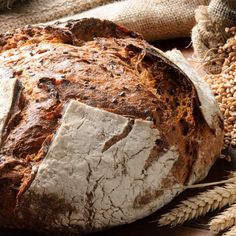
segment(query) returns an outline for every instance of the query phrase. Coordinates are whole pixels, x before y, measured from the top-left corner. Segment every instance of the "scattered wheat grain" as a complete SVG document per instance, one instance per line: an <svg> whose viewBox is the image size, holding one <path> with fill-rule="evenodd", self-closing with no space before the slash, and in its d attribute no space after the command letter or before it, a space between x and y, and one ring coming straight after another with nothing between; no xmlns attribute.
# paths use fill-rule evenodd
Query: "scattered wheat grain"
<svg viewBox="0 0 236 236"><path fill-rule="evenodd" d="M223 46L219 46L218 51L218 62L222 62L222 58L224 58L222 65L222 70L220 74L209 74L205 76L206 82L210 85L211 89L217 100L219 104L221 110L224 116L225 141L225 147L230 146L236 147L236 129L234 125L236 122L236 36L236 32L234 28L228 30L233 36L227 40L227 41ZM208 62L206 62L210 67L210 61L212 61L212 57L207 58Z"/></svg>

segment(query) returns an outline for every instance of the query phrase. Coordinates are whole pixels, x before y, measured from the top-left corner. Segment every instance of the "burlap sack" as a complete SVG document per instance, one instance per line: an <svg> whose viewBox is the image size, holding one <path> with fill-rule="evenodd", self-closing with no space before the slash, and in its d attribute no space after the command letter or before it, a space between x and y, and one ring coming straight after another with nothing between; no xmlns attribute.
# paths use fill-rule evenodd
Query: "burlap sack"
<svg viewBox="0 0 236 236"><path fill-rule="evenodd" d="M194 50L195 56L203 65L205 70L209 73L216 74L221 72L221 69L224 58L219 58L218 53L218 49L220 45L225 43L227 39L230 35L225 31L226 27L230 27L236 25L236 0L212 0L208 7L204 6L200 6L196 11L196 16L197 25L193 28L192 33L192 39Z"/></svg>
<svg viewBox="0 0 236 236"><path fill-rule="evenodd" d="M75 14L107 3L115 1L116 0L55 0L31 0L25 1L17 0L19 3L15 5L13 9L2 11L0 13L0 33L4 33L10 30L21 27L27 24L35 24L49 21L63 17ZM2 1L0 0L0 4L7 1Z"/></svg>
<svg viewBox="0 0 236 236"><path fill-rule="evenodd" d="M16 0L0 0L0 10L7 8L7 9L11 9L12 6L14 2L18 1Z"/></svg>
<svg viewBox="0 0 236 236"><path fill-rule="evenodd" d="M211 0L144 0L127 0L125 1L117 2L90 10L74 16L60 19L62 21L70 19L77 19L85 17L96 17L102 19L107 19L123 25L142 34L146 40L152 40L173 38L189 36L192 28L195 24L194 15L194 10L200 5L208 5Z"/></svg>
<svg viewBox="0 0 236 236"><path fill-rule="evenodd" d="M103 19L108 19L120 24L124 25L133 30L139 32L148 40L154 40L189 36L192 28L195 22L194 17L194 10L200 5L207 5L210 0L128 0L116 1L115 3L102 6L66 19L76 19L84 17L95 17ZM26 5L19 4L18 8L11 11L7 11L0 15L0 33L28 24L34 24L54 20L81 12L93 7L110 2L114 2L116 0L69 0L65 1L59 0L30 0Z"/></svg>

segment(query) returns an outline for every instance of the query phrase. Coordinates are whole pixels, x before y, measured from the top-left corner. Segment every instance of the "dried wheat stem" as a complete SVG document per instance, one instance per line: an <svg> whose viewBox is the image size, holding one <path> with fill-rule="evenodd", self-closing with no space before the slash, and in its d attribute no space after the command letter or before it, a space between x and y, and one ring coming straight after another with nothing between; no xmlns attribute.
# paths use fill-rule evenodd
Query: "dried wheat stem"
<svg viewBox="0 0 236 236"><path fill-rule="evenodd" d="M204 183L189 185L186 186L180 185L172 188L182 189L180 190L184 191L183 190L191 189L202 188L209 187L213 186L226 184L229 183L236 183L236 171L234 175L233 173L233 177L230 178L225 180L213 182ZM166 188L160 188L157 190L166 190Z"/></svg>
<svg viewBox="0 0 236 236"><path fill-rule="evenodd" d="M229 231L225 232L222 236L235 236L236 234L236 226L233 226Z"/></svg>
<svg viewBox="0 0 236 236"><path fill-rule="evenodd" d="M175 226L183 223L188 220L193 219L206 214L208 212L216 209L220 209L225 206L233 203L236 199L236 182L227 184L223 187L216 187L210 190L201 193L184 201L183 201L168 213L162 215L158 222L160 226L168 225Z"/></svg>
<svg viewBox="0 0 236 236"><path fill-rule="evenodd" d="M228 183L232 183L236 182L236 177L232 178L226 180L214 182L206 183L197 184L186 186L184 186L184 190L197 188L201 188L213 186L220 185Z"/></svg>
<svg viewBox="0 0 236 236"><path fill-rule="evenodd" d="M220 214L212 219L209 224L210 228L211 231L216 234L227 229L228 229L233 226L236 225L236 204L234 204L226 210L224 211Z"/></svg>

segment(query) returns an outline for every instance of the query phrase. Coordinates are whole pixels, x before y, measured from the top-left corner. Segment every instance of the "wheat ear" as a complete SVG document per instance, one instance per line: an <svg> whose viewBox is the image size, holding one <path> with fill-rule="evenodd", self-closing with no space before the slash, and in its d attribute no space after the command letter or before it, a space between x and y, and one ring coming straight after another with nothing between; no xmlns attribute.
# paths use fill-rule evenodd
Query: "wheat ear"
<svg viewBox="0 0 236 236"><path fill-rule="evenodd" d="M233 203L236 199L236 183L235 178L233 178L234 182L227 184L223 187L214 187L214 188L201 193L186 200L181 202L177 207L173 209L168 213L162 215L158 222L160 226L169 225L173 227L179 224L181 224L188 220L190 220L206 214L207 212L212 211L216 209L220 209L225 206Z"/></svg>
<svg viewBox="0 0 236 236"><path fill-rule="evenodd" d="M230 230L224 233L222 236L235 236L236 234L236 226L232 226L234 227L230 228Z"/></svg>
<svg viewBox="0 0 236 236"><path fill-rule="evenodd" d="M236 204L233 204L232 206L228 208L220 214L212 219L209 224L210 228L211 231L216 234L227 229L228 229L236 224Z"/></svg>

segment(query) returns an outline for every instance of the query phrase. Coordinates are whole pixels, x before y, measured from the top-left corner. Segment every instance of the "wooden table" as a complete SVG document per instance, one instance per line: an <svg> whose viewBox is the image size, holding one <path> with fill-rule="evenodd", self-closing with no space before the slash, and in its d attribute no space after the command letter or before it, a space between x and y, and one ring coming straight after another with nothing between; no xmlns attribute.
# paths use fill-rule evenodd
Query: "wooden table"
<svg viewBox="0 0 236 236"><path fill-rule="evenodd" d="M199 219L188 222L181 226L173 228L167 227L158 227L156 221L160 215L166 212L171 208L178 202L184 199L189 196L196 194L199 190L192 190L190 191L186 191L177 197L169 204L160 210L148 217L128 225L118 227L108 230L88 235L91 236L212 236L214 235L207 230L207 223L210 218L214 215L214 213L208 214L206 216ZM227 150L227 154L231 155L232 161L230 162L223 160L218 160L212 168L205 182L222 180L227 175L229 170L236 170L236 150ZM190 39L181 39L179 40L174 40L159 42L155 42L154 45L160 48L165 51L176 47L176 48L180 49L192 65L193 67L197 68L200 74L205 73L197 66L192 58L192 53L193 51L190 45ZM32 232L26 231L22 231L6 229L0 229L0 236L17 236L21 235L28 236L39 236L41 235Z"/></svg>

